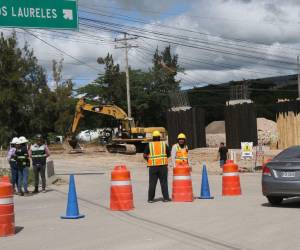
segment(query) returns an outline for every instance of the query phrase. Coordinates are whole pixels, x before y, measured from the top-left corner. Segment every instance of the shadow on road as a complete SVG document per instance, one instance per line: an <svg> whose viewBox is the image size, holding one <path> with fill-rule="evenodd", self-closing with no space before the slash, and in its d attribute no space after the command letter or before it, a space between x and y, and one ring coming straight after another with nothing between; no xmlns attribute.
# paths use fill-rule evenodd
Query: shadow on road
<svg viewBox="0 0 300 250"><path fill-rule="evenodd" d="M163 229L165 231L170 231L173 233L171 234L178 233L185 237L184 238L185 240L186 236L188 236L194 239L193 241L189 240L188 242L192 245L196 244L197 245L203 243L202 241L212 244L215 248L216 249L224 248L232 250L239 250L244 249L226 242L220 241L220 240L205 236L199 235L195 233L167 225L133 214L131 212L121 211L119 212L123 214L124 215L126 215L128 220L127 223L132 223L136 225L132 220L133 219L137 222L143 223L138 226L140 226L144 224L144 223L154 227L156 232L158 227ZM100 207L104 209L110 211L109 207L102 205L80 197L77 199L88 203L97 207ZM58 193L60 193L64 195L67 195L67 193L59 190L53 189ZM117 216L119 220L120 218L117 213L109 213L112 215ZM162 200L162 198L158 198L154 201L158 201ZM200 240L200 243L196 241L194 240ZM174 238L175 236L178 240L178 237L180 237L175 235Z"/></svg>
<svg viewBox="0 0 300 250"><path fill-rule="evenodd" d="M103 175L106 173L100 172L76 172L78 173L74 172L76 173L57 173L55 174L59 176L68 175L72 175L70 174L75 175Z"/></svg>
<svg viewBox="0 0 300 250"><path fill-rule="evenodd" d="M15 234L17 234L21 232L24 228L25 227L17 226L15 228Z"/></svg>
<svg viewBox="0 0 300 250"><path fill-rule="evenodd" d="M264 203L261 205L265 207L282 208L300 208L300 197L294 197L292 198L288 198L283 200L283 202L279 205L273 205L269 203Z"/></svg>

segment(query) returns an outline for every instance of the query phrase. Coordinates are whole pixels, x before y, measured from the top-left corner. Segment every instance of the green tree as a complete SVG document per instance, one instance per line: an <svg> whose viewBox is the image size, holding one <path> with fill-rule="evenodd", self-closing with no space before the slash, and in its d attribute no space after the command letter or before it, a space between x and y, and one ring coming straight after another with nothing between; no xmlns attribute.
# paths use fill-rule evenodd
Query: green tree
<svg viewBox="0 0 300 250"><path fill-rule="evenodd" d="M175 92L180 90L180 81L175 79L178 72L182 72L183 68L180 67L178 63L178 55L172 55L170 46L168 46L161 53L157 48L153 57L153 66L149 73L152 75L152 81L149 87L148 91L150 95L149 98L151 101L150 110L146 110L149 115L149 120L153 122L154 125L166 126L166 112L170 106L169 97L169 92Z"/></svg>
<svg viewBox="0 0 300 250"><path fill-rule="evenodd" d="M172 55L170 46L168 46L161 52L159 52L158 48L157 48L153 57L153 66L150 72L152 73L153 79L153 87L158 88L158 91L162 93L167 93L171 91L178 91L180 88L179 83L181 82L175 79L175 78L178 72L183 71L183 69L179 67L178 60L178 55Z"/></svg>
<svg viewBox="0 0 300 250"><path fill-rule="evenodd" d="M0 120L0 143L3 144L7 143L12 136L17 136L21 135L30 136L37 129L42 131L48 122L41 122L41 118L46 114L43 112L36 112L37 108L43 105L39 102L40 96L50 92L47 84L44 69L39 65L33 51L29 47L27 42L23 48L19 48L15 33L12 33L10 36L6 37L1 32L0 41L0 103L1 107Z"/></svg>
<svg viewBox="0 0 300 250"><path fill-rule="evenodd" d="M101 97L103 102L108 103L114 103L118 105L124 106L126 103L126 92L125 77L125 73L120 71L120 67L119 64L115 64L112 55L108 53L106 57L104 58L99 57L97 61L100 64L104 64L105 68L105 72L104 75L100 75L95 81L95 85L96 83L99 87L99 93Z"/></svg>
<svg viewBox="0 0 300 250"><path fill-rule="evenodd" d="M133 69L129 68L132 108L132 113L137 123L141 126L166 126L166 111L169 107L169 91L177 91L180 89L179 85L180 81L175 80L178 71L182 71L178 64L178 55L172 55L170 45L164 49L163 53L156 50L153 59L153 66L147 73L138 69ZM126 88L126 78L125 73L120 71L119 65L115 64L111 54L107 54L107 56L103 58L98 58L98 63L104 65L105 72L98 77L94 82L78 89L78 93L85 93L91 97L99 97L100 103L113 103L125 110L127 110ZM86 127L94 127L91 125L101 126L101 123L98 123L90 114L85 119Z"/></svg>
<svg viewBox="0 0 300 250"><path fill-rule="evenodd" d="M54 126L54 131L61 134L66 134L70 128L73 120L75 110L76 100L72 97L73 87L73 83L71 79L65 80L67 81L62 81L63 59L59 61L53 60L52 63L52 71L53 77L55 84L54 97L52 100L54 107L54 112L53 116L55 117Z"/></svg>
<svg viewBox="0 0 300 250"><path fill-rule="evenodd" d="M97 60L98 64L104 65L105 73L103 74L99 74L98 78L93 82L76 90L78 94L87 94L86 98L88 102L90 99L94 99L101 104L115 104L124 109L125 110L127 106L126 103L126 94L125 77L125 73L120 71L119 65L114 63L113 56L108 53L106 57L99 57ZM81 120L79 125L79 129L93 129L99 127L108 127L115 126L116 124L113 118L106 116L100 116L97 114L85 112L85 118Z"/></svg>

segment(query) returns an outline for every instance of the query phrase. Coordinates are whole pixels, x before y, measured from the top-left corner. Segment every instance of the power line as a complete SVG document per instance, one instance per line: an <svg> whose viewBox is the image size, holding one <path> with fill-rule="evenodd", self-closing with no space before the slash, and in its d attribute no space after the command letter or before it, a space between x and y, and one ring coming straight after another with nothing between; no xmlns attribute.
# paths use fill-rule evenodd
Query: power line
<svg viewBox="0 0 300 250"><path fill-rule="evenodd" d="M146 33L153 34L159 37L166 37L174 39L173 41L181 41L183 40L191 44L190 41L194 42L193 45L199 44L212 45L216 47L219 47L227 49L236 50L237 48L231 46L240 46L242 45L233 44L229 44L221 42L214 42L205 40L200 40L199 38L195 38L190 36L176 35L159 31L145 29L134 26L130 26L117 23L102 21L94 19L80 18L81 19L91 21L109 26L120 28L125 28L133 30L140 31ZM266 59L260 56L263 55L269 56L269 54L265 54L265 52L259 51L249 50L249 46L242 46L247 48L248 49L243 48L245 49L238 48L240 52L251 53L251 55L247 54L243 54L249 57L253 57L254 59L258 59L262 60ZM273 54L272 56L275 57L283 59L291 60L292 59L285 56L282 56ZM255 57L254 58L252 53L259 54L260 58ZM231 51L226 51L226 53L230 54L234 53ZM210 49L213 47L205 47L204 48ZM285 61L282 63L291 63L286 61ZM282 62L278 60L279 64L280 63ZM216 51L219 52L221 51ZM271 59L274 60L276 59Z"/></svg>
<svg viewBox="0 0 300 250"><path fill-rule="evenodd" d="M184 43L169 39L161 38L154 36L151 37L143 34L143 30L138 29L135 27L130 27L129 25L130 32L128 32L128 26L123 25L104 22L95 20L87 19L88 23L81 22L81 24L87 27L102 30L106 30L118 33L126 32L131 35L141 37L150 40L158 41L170 44L191 48L198 49L211 52L225 54L230 56L246 58L249 60L260 60L260 63L266 65L274 67L276 66L270 64L265 63L267 62L282 64L275 67L279 68L292 70L291 69L283 65L287 65L286 64L295 66L294 62L291 62L273 59L269 59L262 57L257 56L253 56L246 54L242 54L237 52L225 50L216 49L212 47L205 47L194 44L188 43L189 42ZM89 23L96 23L99 25L93 25ZM116 28L112 28L108 26L117 27ZM106 24L107 26L102 26ZM149 32L148 30L144 32ZM98 24L103 24L101 25Z"/></svg>
<svg viewBox="0 0 300 250"><path fill-rule="evenodd" d="M64 51L51 44L44 40L40 38L36 35L26 30L24 31L36 38L44 43L49 46L55 49L65 55L86 66L98 72L98 69L90 65L85 63L85 62L80 60Z"/></svg>
<svg viewBox="0 0 300 250"><path fill-rule="evenodd" d="M100 5L96 4L98 5L94 8L100 7L105 9L109 9L125 11L130 12L136 12L136 11L144 13L149 13L153 15L168 16L176 16L184 14L185 16L195 18L213 20L218 20L230 22L247 22L248 24L248 20L240 19L226 18L211 16L207 16L191 15L186 13L168 12L163 12L152 10L139 8L139 9L115 7L113 6ZM279 22L263 19L265 20L260 20L256 22L260 23L263 22L265 23L274 24ZM299 25L300 23L298 22L284 22L286 26L287 25ZM81 4L80 7L82 8L91 9L88 7L86 7Z"/></svg>
<svg viewBox="0 0 300 250"><path fill-rule="evenodd" d="M192 82L196 83L200 81L204 84L212 84L212 83L205 81L197 79L183 72L177 72L177 76L181 79L187 82L191 82L192 84ZM144 53L145 52L138 49L134 50L139 53L141 56L142 54L142 58L146 58L148 56ZM146 61L148 61L147 58ZM153 56L152 53L151 55Z"/></svg>
<svg viewBox="0 0 300 250"><path fill-rule="evenodd" d="M199 63L211 66L216 66L225 69L237 70L241 70L247 72L257 74L262 74L272 76L274 75L274 73L257 71L246 69L241 68L241 65L237 65L225 63L220 64L209 62L211 61L206 61L202 59L196 59L196 58L180 56L178 61L182 61L186 64L197 66ZM140 49L145 50L148 55L152 55L152 53L151 53L153 48L151 46L151 50L143 46L140 46ZM143 41L145 46L145 44L149 45L150 44L145 41ZM190 62L194 62L198 63L198 64L194 64ZM278 73L279 72L274 70L274 72Z"/></svg>
<svg viewBox="0 0 300 250"><path fill-rule="evenodd" d="M248 41L246 40L231 38L227 38L220 35L217 35L209 33L201 32L194 30L185 28L177 27L172 26L160 23L153 23L140 19L131 17L131 16L124 15L117 13L102 11L97 11L87 8L85 8L91 10L89 11L84 10L82 11L91 14L98 15L110 18L123 20L149 25L151 26L162 27L175 30L178 31L183 31L195 34L204 36L206 37L221 38L225 41L227 41L228 42L224 44L228 44L248 48L252 48L256 49L258 48L253 46L253 42ZM280 46L278 47L282 49L286 49L288 48L292 50L295 50L300 51L300 49L287 46L284 47ZM264 48L268 47L264 44L260 44L258 45ZM198 39L199 39L199 37L195 38L189 36L189 38ZM254 44L257 46L258 44Z"/></svg>

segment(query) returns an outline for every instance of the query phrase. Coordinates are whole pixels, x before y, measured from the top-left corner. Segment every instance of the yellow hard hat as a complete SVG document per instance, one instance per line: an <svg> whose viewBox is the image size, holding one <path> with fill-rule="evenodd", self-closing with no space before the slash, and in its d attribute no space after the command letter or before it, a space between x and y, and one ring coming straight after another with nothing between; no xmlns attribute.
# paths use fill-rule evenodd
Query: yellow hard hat
<svg viewBox="0 0 300 250"><path fill-rule="evenodd" d="M186 140L186 138L185 134L181 133L180 133L177 138L178 139L182 139Z"/></svg>
<svg viewBox="0 0 300 250"><path fill-rule="evenodd" d="M160 137L161 135L161 134L158 130L154 130L156 131L153 131L152 136L155 137Z"/></svg>

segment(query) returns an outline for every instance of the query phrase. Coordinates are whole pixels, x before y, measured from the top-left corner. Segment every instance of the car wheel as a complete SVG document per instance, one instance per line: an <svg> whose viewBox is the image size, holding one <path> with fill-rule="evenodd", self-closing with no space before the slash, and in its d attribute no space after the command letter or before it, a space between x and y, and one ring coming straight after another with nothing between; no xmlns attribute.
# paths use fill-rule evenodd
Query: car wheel
<svg viewBox="0 0 300 250"><path fill-rule="evenodd" d="M280 205L283 200L283 197L269 196L267 196L267 198L270 204L271 203L273 205Z"/></svg>

